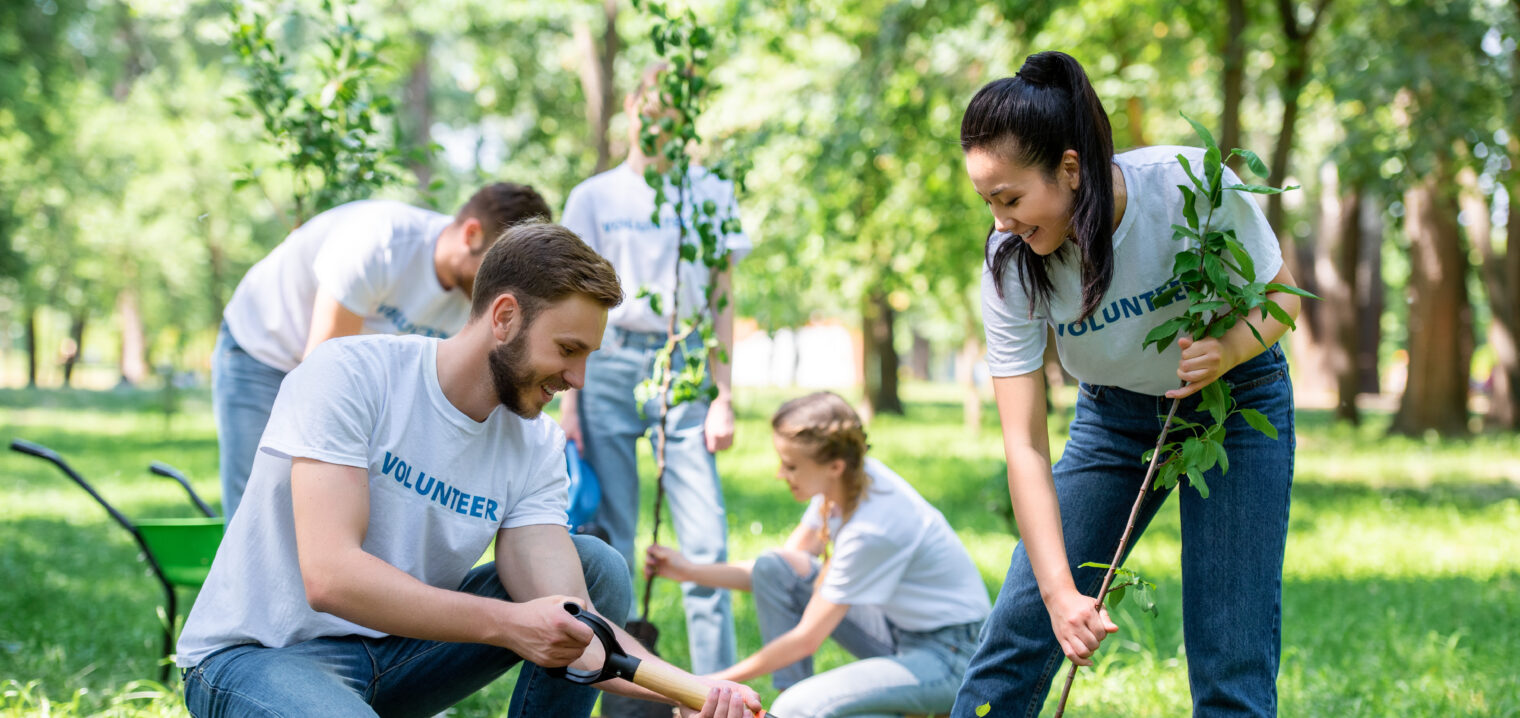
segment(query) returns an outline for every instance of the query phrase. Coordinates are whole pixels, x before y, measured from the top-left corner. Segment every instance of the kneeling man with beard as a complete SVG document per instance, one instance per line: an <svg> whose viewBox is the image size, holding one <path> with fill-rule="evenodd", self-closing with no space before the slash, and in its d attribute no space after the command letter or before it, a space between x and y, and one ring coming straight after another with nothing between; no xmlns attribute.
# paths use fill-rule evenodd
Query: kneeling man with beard
<svg viewBox="0 0 1520 718"><path fill-rule="evenodd" d="M629 575L622 556L598 540L568 534L564 433L541 411L557 391L582 386L587 356L600 346L608 310L623 298L614 269L572 233L559 225L537 223L513 227L486 253L474 285L471 316L463 331L447 339L377 334L323 342L282 384L244 496L180 638L176 662L182 667L187 705L194 715L429 716L443 711L525 660L509 707L511 716L589 716L597 689L549 677L540 668L600 663L586 652L594 634L562 607L570 600L621 625L631 604ZM738 718L761 708L756 693L732 682L704 681L712 687L700 717ZM624 681L612 679L596 687L646 699L665 700ZM621 645L646 661L659 661L619 630ZM474 567L495 539L494 562Z"/></svg>

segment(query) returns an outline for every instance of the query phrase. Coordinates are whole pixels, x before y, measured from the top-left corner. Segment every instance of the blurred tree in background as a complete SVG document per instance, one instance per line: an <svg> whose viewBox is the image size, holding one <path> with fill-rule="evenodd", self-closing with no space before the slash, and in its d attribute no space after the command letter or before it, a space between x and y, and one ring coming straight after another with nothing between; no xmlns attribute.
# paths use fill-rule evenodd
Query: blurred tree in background
<svg viewBox="0 0 1520 718"><path fill-rule="evenodd" d="M864 350L859 369L872 412L899 411L898 377L955 372L968 387L981 351L979 289L982 246L990 221L965 180L958 144L959 115L977 87L1013 73L1031 51L1063 49L1085 63L1112 118L1118 148L1188 141L1182 111L1216 129L1225 144L1270 148L1275 179L1307 190L1267 206L1297 280L1328 300L1311 304L1292 343L1300 394L1335 402L1341 417L1355 422L1358 393L1403 394L1396 432L1461 434L1474 427L1468 398L1475 386L1487 400L1486 426L1513 430L1520 414L1520 223L1511 220L1520 150L1520 3L1513 0L1182 0L975 2L967 0L691 0L738 42L715 50L718 91L701 134L729 143L752 162L741 211L757 249L735 268L737 309L769 333L828 316L855 328ZM0 362L10 383L67 383L81 357L114 364L123 381L143 382L148 365L203 369L223 303L245 270L315 207L297 207L295 179L267 170L255 185L233 187L244 167L276 168L282 156L255 119L238 114L229 96L268 109L234 58L235 17L219 2L27 0L0 8ZM373 119L372 145L397 154L399 173L376 192L450 212L480 183L496 179L533 183L557 208L570 187L627 153L620 100L653 52L641 42L648 21L615 0L550 3L390 2L354 7L351 25L383 48L367 77L370 104L394 109ZM321 56L326 28L319 0L238 5L269 19L269 41L291 62L287 84L320 106L323 67L294 60Z"/></svg>

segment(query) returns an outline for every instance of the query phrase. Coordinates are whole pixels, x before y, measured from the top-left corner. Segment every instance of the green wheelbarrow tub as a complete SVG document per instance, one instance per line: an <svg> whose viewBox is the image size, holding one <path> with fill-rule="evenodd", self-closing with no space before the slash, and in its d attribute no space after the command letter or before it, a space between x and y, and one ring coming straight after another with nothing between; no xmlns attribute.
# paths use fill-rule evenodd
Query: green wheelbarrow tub
<svg viewBox="0 0 1520 718"><path fill-rule="evenodd" d="M173 585L197 588L204 583L224 532L224 521L220 518L167 518L163 519L141 519L135 524L152 556L157 562L166 579Z"/></svg>

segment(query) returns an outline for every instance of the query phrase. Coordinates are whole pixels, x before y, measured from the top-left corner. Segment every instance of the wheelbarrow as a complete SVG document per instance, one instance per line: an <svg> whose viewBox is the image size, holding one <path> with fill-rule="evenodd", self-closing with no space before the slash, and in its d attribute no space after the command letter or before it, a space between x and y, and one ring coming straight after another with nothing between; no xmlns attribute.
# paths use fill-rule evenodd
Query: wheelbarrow
<svg viewBox="0 0 1520 718"><path fill-rule="evenodd" d="M177 622L177 606L176 587L199 588L205 581L224 530L224 520L198 496L182 473L167 464L153 461L149 471L175 480L182 486L204 517L130 520L110 504L76 471L53 450L41 445L20 439L12 439L11 450L37 457L52 463L88 493L120 525L129 532L142 550L141 557L164 588L167 613L163 644L163 656L172 655L174 648L174 629ZM167 683L172 666L166 661L162 668L160 680Z"/></svg>

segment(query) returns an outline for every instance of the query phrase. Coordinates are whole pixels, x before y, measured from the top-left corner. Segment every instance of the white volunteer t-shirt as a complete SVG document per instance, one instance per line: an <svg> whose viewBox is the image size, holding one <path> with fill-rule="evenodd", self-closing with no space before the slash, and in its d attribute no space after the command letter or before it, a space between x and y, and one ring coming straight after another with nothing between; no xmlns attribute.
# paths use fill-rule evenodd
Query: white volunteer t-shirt
<svg viewBox="0 0 1520 718"><path fill-rule="evenodd" d="M475 422L450 403L439 387L435 339L419 337L366 336L340 338L323 343L282 382L240 509L228 527L205 584L188 617L178 645L178 666L193 666L218 648L250 642L278 648L320 636L353 635L377 637L385 634L310 608L306 599L295 545L290 478L292 456L366 469L369 476L370 515L363 550L432 586L456 590L500 529L542 524L565 525L568 483L561 430L546 414L528 421L500 406L483 422Z"/></svg>
<svg viewBox="0 0 1520 718"><path fill-rule="evenodd" d="M458 331L469 317L470 299L462 290L444 290L437 277L433 257L436 240L452 217L394 201L372 200L349 203L319 214L293 232L265 258L253 266L239 284L223 313L232 336L246 352L261 362L286 372L296 367L305 353L317 291L320 287L350 311L364 318L364 334L415 334L443 339Z"/></svg>
<svg viewBox="0 0 1520 718"><path fill-rule="evenodd" d="M614 266L627 295L623 303L609 312L608 326L639 332L666 332L675 280L675 268L679 250L679 230L673 206L664 206L658 228L650 219L654 210L654 189L626 163L584 181L570 191L561 221ZM719 210L719 219L738 216L732 185L698 167L693 168L694 194L689 206L694 208L712 200ZM703 302L710 272L698 262L681 262L681 294L679 299L681 319L692 318ZM730 268L751 250L750 239L741 231L721 237L722 246L730 250ZM636 299L637 292L646 286L661 294L663 317L651 309L648 299ZM694 228L688 241L696 241Z"/></svg>
<svg viewBox="0 0 1520 718"><path fill-rule="evenodd" d="M1181 352L1175 343L1159 355L1154 347L1141 349L1144 338L1154 327L1185 312L1186 298L1159 308L1150 300L1170 282L1175 253L1185 245L1173 238L1172 224L1186 225L1179 185L1192 186L1175 156L1185 154L1197 174L1203 172L1203 149L1160 146L1129 151L1114 157L1126 181L1127 207L1114 235L1113 280L1098 309L1086 321L1078 322L1081 300L1080 264L1073 251L1064 262L1052 259L1047 266L1054 291L1048 308L1030 309L1031 300L1019 282L1017 267L1011 261L1002 281L1004 297L998 298L989 265L983 264L982 295L988 366L993 377L1015 376L1035 371L1042 366L1048 326L1054 328L1061 365L1080 381L1119 387L1147 395L1160 395L1181 385L1176 374ZM1269 282L1283 266L1278 240L1251 194L1224 190L1222 207L1214 212L1211 230L1233 229L1255 265L1254 281ZM1225 186L1241 183L1233 171L1225 167ZM1012 235L993 236L993 249ZM1208 200L1201 199L1200 222L1204 220Z"/></svg>
<svg viewBox="0 0 1520 718"><path fill-rule="evenodd" d="M871 482L850 520L840 527L838 509L830 518L830 533L834 546L832 560L820 592L824 599L836 604L879 606L889 621L901 629L920 632L984 620L991 608L986 588L970 556L940 511L923 499L909 483L879 461L868 457L863 466ZM822 525L822 495L813 497L802 518L801 525L815 529Z"/></svg>

